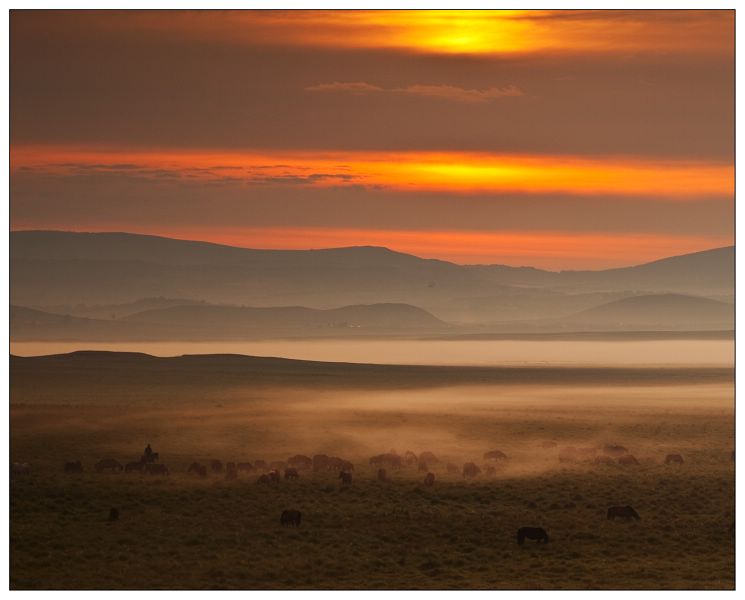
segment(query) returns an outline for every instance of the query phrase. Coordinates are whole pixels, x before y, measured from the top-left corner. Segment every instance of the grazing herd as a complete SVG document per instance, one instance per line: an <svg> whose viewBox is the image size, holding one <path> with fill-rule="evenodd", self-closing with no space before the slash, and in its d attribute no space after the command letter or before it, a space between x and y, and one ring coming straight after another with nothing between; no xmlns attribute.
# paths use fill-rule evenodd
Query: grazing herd
<svg viewBox="0 0 745 600"><path fill-rule="evenodd" d="M337 472L341 487L352 485L354 466L352 462L338 457L319 454L312 457L297 454L284 461L228 462L224 464L220 459L211 459L205 464L193 461L187 469L187 474L204 479L209 473L223 475L228 480L238 479L239 473L259 473L256 484L276 484L280 482L284 470L284 479L290 481L300 479L302 471L325 472ZM435 473L429 470L431 466L442 462L431 452L423 452L418 456L410 450L402 456L393 451L369 458L369 466L377 467L376 480L382 483L389 482L388 469L395 471L408 467L416 467L419 472L427 472L422 482L429 488L435 484ZM603 446L581 447L564 447L557 450L559 463L590 463L598 465L639 465L639 461L624 446L607 444ZM159 462L159 454L153 452L149 443L139 460L123 464L112 458L100 459L94 466L96 473L134 473L157 476L170 476L168 466ZM451 462L445 465L446 473L462 475L464 479L476 478L483 473L488 476L496 475L495 463L504 463L510 459L503 451L494 449L484 453L482 459L489 462L482 468L474 462L467 462L460 468ZM549 540L547 532L542 528L522 527L517 530L517 544L522 545L526 539L546 544ZM610 506L607 511L607 520L640 520L640 516L632 506ZM302 513L296 510L283 510L279 521L282 526L299 527L301 523ZM32 467L27 463L11 463L11 476L28 475ZM64 462L63 469L65 473L74 474L83 473L82 461ZM664 465L683 465L685 459L679 454L668 454L664 460ZM544 441L539 446L545 450L558 449L556 441ZM108 520L116 522L119 518L119 510L112 507ZM729 531L734 531L734 524Z"/></svg>

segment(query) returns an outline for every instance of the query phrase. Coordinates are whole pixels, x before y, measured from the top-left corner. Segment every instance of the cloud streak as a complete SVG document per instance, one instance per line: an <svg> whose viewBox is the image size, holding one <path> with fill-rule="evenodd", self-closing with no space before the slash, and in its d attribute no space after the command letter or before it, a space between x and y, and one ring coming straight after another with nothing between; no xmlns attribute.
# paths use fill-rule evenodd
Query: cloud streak
<svg viewBox="0 0 745 600"><path fill-rule="evenodd" d="M396 88L385 88L365 82L334 82L330 83L322 83L307 87L304 91L316 93L343 93L355 95L384 94L393 94L401 96L409 96L441 99L459 102L472 103L484 103L509 97L518 97L526 95L521 89L514 85L509 85L502 87L492 87L481 89L469 89L451 85L439 84L435 85L419 84Z"/></svg>

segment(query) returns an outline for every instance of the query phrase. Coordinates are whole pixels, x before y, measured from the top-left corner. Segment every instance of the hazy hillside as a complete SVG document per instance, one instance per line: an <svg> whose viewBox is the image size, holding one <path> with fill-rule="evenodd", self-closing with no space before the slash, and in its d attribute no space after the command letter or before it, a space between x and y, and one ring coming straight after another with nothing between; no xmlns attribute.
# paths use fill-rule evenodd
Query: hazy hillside
<svg viewBox="0 0 745 600"><path fill-rule="evenodd" d="M734 327L734 305L709 299L675 294L661 294L629 297L582 311L561 321L569 325L637 329L730 329Z"/></svg>
<svg viewBox="0 0 745 600"><path fill-rule="evenodd" d="M350 306L326 310L311 309L303 307L282 307L260 308L205 305L191 305L149 310L115 319L94 319L54 314L18 306L10 306L10 332L12 340L77 340L98 341L203 339L207 340L244 339L272 336L335 336L380 334L384 335L414 333L440 333L451 329L448 325L421 309L408 305L384 304Z"/></svg>
<svg viewBox="0 0 745 600"><path fill-rule="evenodd" d="M155 297L185 299L179 304L198 303L260 307L297 306L319 309L368 304L406 304L419 307L448 322L474 325L558 318L632 295L670 293L726 298L734 294L734 247L710 250L621 269L553 272L496 265L468 266L421 258L378 247L356 247L319 250L256 250L124 233L86 233L23 231L10 233L10 291L12 304L106 319L140 312L133 305ZM175 307L165 299L163 304L146 306L142 309Z"/></svg>

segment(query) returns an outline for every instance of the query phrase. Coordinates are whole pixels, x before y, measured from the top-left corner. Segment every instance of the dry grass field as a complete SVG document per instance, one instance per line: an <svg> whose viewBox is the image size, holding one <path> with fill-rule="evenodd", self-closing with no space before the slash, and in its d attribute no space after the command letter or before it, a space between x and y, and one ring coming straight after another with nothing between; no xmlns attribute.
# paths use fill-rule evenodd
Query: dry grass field
<svg viewBox="0 0 745 600"><path fill-rule="evenodd" d="M363 377L301 373L303 365L284 365L268 380L242 379L216 361L202 379L193 363L186 372L161 362L160 372L133 366L125 378L113 369L37 361L19 363L11 360L11 460L32 464L31 474L10 479L10 580L12 589L325 589L732 589L734 585L734 538L729 528L734 520L734 402L731 370L710 370L609 375L604 378L568 368L558 379L540 370L524 370L501 382L464 370L452 381L439 375L429 383L409 369L381 379L377 390ZM257 486L255 474L241 474L235 482L213 474L203 481L185 473L191 461L270 461L320 453L340 456L355 463L352 486L343 487L334 472L301 471L300 480ZM368 457L392 450L434 453L442 462L428 465L437 478L433 487L423 485L424 474L413 467L388 471L390 482L377 482ZM171 471L170 478L93 472L99 458L112 457L123 463L137 459L148 441ZM639 461L639 465L558 462L558 454L567 446L594 447L622 443ZM446 470L445 463L487 465L482 454L498 448L510 457L492 474L467 480ZM517 545L516 530L523 526L544 527L550 543ZM639 512L641 521L607 521L608 506L629 504ZM279 516L284 509L299 509L304 517L298 529L280 527ZM83 474L64 474L62 463L81 459ZM684 465L664 465L669 453L682 454ZM108 522L109 509L119 509L119 521ZM542 441L556 441L556 448L542 448Z"/></svg>

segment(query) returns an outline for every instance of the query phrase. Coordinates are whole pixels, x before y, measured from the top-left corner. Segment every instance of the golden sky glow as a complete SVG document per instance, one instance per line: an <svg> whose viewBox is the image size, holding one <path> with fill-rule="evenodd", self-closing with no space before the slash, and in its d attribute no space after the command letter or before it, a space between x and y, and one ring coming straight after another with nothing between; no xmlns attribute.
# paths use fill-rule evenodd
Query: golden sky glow
<svg viewBox="0 0 745 600"><path fill-rule="evenodd" d="M648 195L671 199L707 196L727 196L733 193L734 171L732 165L684 161L627 159L607 157L587 157L500 155L476 153L441 153L427 152L381 153L348 152L342 153L273 153L229 152L210 150L138 150L37 147L13 147L11 154L12 171L32 168L62 175L79 175L84 172L115 172L141 177L162 177L164 173L190 180L235 182L318 187L341 186L376 186L405 191L441 191L459 193L567 193L575 194Z"/></svg>
<svg viewBox="0 0 745 600"><path fill-rule="evenodd" d="M12 11L10 43L11 228L133 231L258 247L291 248L370 244L461 262L528 264L553 268L621 265L733 243L735 92L734 69L734 10L382 10L104 11Z"/></svg>
<svg viewBox="0 0 745 600"><path fill-rule="evenodd" d="M733 40L721 34L721 20L730 18L721 11L622 11L487 10L408 10L270 11L170 12L166 18L157 12L133 13L114 23L110 18L101 23L104 28L132 27L200 38L218 38L236 43L309 46L335 48L405 50L418 53L453 54L508 54L546 52L672 51L721 52L733 48Z"/></svg>

